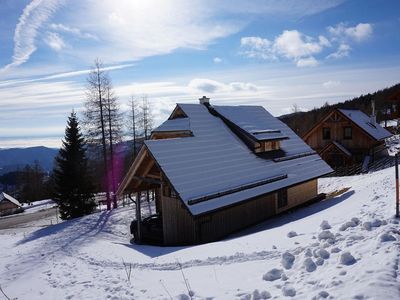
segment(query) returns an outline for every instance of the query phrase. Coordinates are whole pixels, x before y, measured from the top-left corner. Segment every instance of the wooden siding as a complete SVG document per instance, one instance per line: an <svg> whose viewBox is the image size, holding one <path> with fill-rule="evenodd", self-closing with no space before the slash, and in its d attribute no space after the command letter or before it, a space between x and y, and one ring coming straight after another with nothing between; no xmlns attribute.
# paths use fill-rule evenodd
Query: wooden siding
<svg viewBox="0 0 400 300"><path fill-rule="evenodd" d="M288 197L288 205L279 209L277 209L277 213L279 213L304 203L313 198L317 196L318 192L318 188L317 179L315 179L305 183L297 185L287 189Z"/></svg>
<svg viewBox="0 0 400 300"><path fill-rule="evenodd" d="M314 150L319 151L321 150L331 142L336 141L340 142L346 149L362 153L366 152L376 144L376 142L357 126L354 123L337 112L334 112L330 117L319 124L317 128L315 128L311 134L305 137L306 143L311 146ZM343 135L344 133L344 127L352 127L352 139L344 139ZM330 139L323 139L323 128L330 128Z"/></svg>
<svg viewBox="0 0 400 300"><path fill-rule="evenodd" d="M332 143L326 147L321 151L319 153L322 159L326 161L329 165L334 166L351 165L355 159L351 156L349 156L345 154L342 150L338 148L335 144Z"/></svg>
<svg viewBox="0 0 400 300"><path fill-rule="evenodd" d="M278 210L277 207L277 193L273 193L256 198L235 206L230 207L195 218L191 215L180 200L162 195L162 207L164 238L164 245L181 245L210 242L218 240L232 233L263 221L276 214L301 204L317 196L317 179L288 188L288 205Z"/></svg>
<svg viewBox="0 0 400 300"><path fill-rule="evenodd" d="M260 222L274 215L275 213L276 192L272 194L266 195L249 201L236 206L231 207L196 219L196 223L198 230L197 242L200 243L208 242L218 240L231 233Z"/></svg>
<svg viewBox="0 0 400 300"><path fill-rule="evenodd" d="M163 227L164 245L179 245L192 244L196 243L195 237L196 237L195 227L195 223L193 218L187 210L186 210L182 201L176 198L172 198L162 195L162 209Z"/></svg>
<svg viewBox="0 0 400 300"><path fill-rule="evenodd" d="M15 204L9 201L2 201L0 204L0 211L12 209L15 209L19 207Z"/></svg>
<svg viewBox="0 0 400 300"><path fill-rule="evenodd" d="M18 211L19 207L19 206L9 201L2 201L0 204L0 216L7 215L14 213L14 212Z"/></svg>
<svg viewBox="0 0 400 300"><path fill-rule="evenodd" d="M152 141L153 140L166 139L177 138L188 137L192 136L192 133L189 131L171 131L169 132L153 132L151 136Z"/></svg>

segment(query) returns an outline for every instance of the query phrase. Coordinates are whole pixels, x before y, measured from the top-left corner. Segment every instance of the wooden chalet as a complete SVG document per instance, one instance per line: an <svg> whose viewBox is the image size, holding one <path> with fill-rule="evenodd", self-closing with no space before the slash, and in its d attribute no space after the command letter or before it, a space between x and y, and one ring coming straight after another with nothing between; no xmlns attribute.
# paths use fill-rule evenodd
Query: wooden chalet
<svg viewBox="0 0 400 300"><path fill-rule="evenodd" d="M5 215L13 214L14 213L21 209L22 207L21 203L17 200L9 195L3 192L1 192L0 195L0 216Z"/></svg>
<svg viewBox="0 0 400 300"><path fill-rule="evenodd" d="M199 104L178 104L168 119L152 133L151 139L146 141L118 189L118 196L125 194L136 195L136 218L141 221L140 194L153 189L155 196L156 209L161 218L162 245L179 245L203 243L218 240L231 233L260 222L274 215L316 198L318 194L317 187L317 178L333 170L302 140L291 129L260 106L210 106L208 98L202 97ZM137 222L138 240L146 241L141 222Z"/></svg>
<svg viewBox="0 0 400 300"><path fill-rule="evenodd" d="M303 140L313 149L330 165L335 167L354 164L356 163L367 162L383 152L385 147L384 140L392 135L392 134L377 123L374 115L370 117L358 110L335 109L329 113L303 136Z"/></svg>

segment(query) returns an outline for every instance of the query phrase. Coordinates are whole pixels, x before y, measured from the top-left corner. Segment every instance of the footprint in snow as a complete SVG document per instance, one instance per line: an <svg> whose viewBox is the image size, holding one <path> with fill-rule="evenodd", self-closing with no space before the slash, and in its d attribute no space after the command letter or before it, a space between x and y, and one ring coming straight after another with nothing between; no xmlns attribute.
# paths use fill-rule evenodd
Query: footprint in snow
<svg viewBox="0 0 400 300"><path fill-rule="evenodd" d="M348 228L355 227L360 224L360 222L358 218L352 218L351 221L346 222L340 226L339 230L342 231L344 231L348 229Z"/></svg>
<svg viewBox="0 0 400 300"><path fill-rule="evenodd" d="M251 300L251 294L247 293L240 293L236 294L237 295L235 296L241 300ZM182 300L186 300L186 298L176 298ZM183 295L186 296L188 295L183 294L182 295L178 295L178 297ZM190 298L188 297L187 299L189 300Z"/></svg>
<svg viewBox="0 0 400 300"><path fill-rule="evenodd" d="M351 254L350 252L345 252L341 254L340 259L340 263L344 265L352 265L356 263L357 261Z"/></svg>
<svg viewBox="0 0 400 300"><path fill-rule="evenodd" d="M325 231L320 232L318 236L318 239L321 240L334 240L335 236L334 235L331 231L327 230L323 230Z"/></svg>
<svg viewBox="0 0 400 300"><path fill-rule="evenodd" d="M282 292L284 296L290 297L294 297L296 295L296 291L294 287L290 286L286 286L282 287Z"/></svg>
<svg viewBox="0 0 400 300"><path fill-rule="evenodd" d="M313 260L309 257L305 259L303 264L304 266L308 272L312 272L316 270L317 267Z"/></svg>
<svg viewBox="0 0 400 300"><path fill-rule="evenodd" d="M329 221L323 220L320 225L321 229L324 230L331 229L331 225L327 222Z"/></svg>
<svg viewBox="0 0 400 300"><path fill-rule="evenodd" d="M329 293L325 291L321 291L320 293L319 291L318 298L315 299L324 299L329 297Z"/></svg>
<svg viewBox="0 0 400 300"><path fill-rule="evenodd" d="M295 256L289 252L286 252L282 254L282 258L281 262L283 267L286 269L291 269L295 260Z"/></svg>
<svg viewBox="0 0 400 300"><path fill-rule="evenodd" d="M258 289L256 289L253 291L252 300L256 300L269 299L271 298L271 294L267 291L264 291L266 290L260 292Z"/></svg>
<svg viewBox="0 0 400 300"><path fill-rule="evenodd" d="M388 233L385 233L380 236L380 240L381 242L385 242L396 241L396 238L392 235Z"/></svg>
<svg viewBox="0 0 400 300"><path fill-rule="evenodd" d="M262 279L266 281L274 281L281 278L283 273L284 272L280 269L273 268L275 269L272 269L263 275Z"/></svg>

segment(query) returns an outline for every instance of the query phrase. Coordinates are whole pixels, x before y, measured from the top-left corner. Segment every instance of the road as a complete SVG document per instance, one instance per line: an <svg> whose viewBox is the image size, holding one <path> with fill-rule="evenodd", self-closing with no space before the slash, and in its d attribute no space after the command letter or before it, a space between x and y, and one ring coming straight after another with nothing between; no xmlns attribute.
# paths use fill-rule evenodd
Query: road
<svg viewBox="0 0 400 300"><path fill-rule="evenodd" d="M11 216L3 218L0 218L0 230L14 228L23 227L28 223L51 217L56 216L56 208L51 208L41 211L36 211L38 212L24 214L24 213Z"/></svg>

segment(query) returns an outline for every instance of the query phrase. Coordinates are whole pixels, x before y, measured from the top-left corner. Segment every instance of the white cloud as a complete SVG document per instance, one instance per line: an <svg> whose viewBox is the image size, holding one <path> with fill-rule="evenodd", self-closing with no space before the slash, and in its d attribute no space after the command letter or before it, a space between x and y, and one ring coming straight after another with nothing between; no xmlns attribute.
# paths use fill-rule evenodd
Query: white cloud
<svg viewBox="0 0 400 300"><path fill-rule="evenodd" d="M218 91L222 91L225 87L223 83L214 80L201 78L195 78L190 81L188 85L189 88L203 92L210 93L214 93Z"/></svg>
<svg viewBox="0 0 400 300"><path fill-rule="evenodd" d="M373 32L372 27L370 24L366 23L361 23L357 25L358 26L347 28L346 30L346 34L350 37L357 41L362 41L367 39L371 37Z"/></svg>
<svg viewBox="0 0 400 300"><path fill-rule="evenodd" d="M254 91L254 92L258 90L257 86L251 83L239 82L233 82L228 84L231 90L236 91Z"/></svg>
<svg viewBox="0 0 400 300"><path fill-rule="evenodd" d="M27 61L36 50L35 40L38 33L38 29L43 25L57 9L63 1L57 0L33 0L30 4L25 7L21 16L20 17L14 33L14 51L11 63L0 69L1 72L11 67L14 67L22 64Z"/></svg>
<svg viewBox="0 0 400 300"><path fill-rule="evenodd" d="M58 52L59 51L60 51L67 46L66 45L63 39L57 33L53 32L48 32L45 38L44 39L45 42L49 47Z"/></svg>
<svg viewBox="0 0 400 300"><path fill-rule="evenodd" d="M271 46L272 42L267 39L259 37L251 36L253 37L242 37L240 41L241 46L243 50L242 54L250 58L273 59L274 55L272 51Z"/></svg>
<svg viewBox="0 0 400 300"><path fill-rule="evenodd" d="M318 38L319 40L319 44L324 47L331 47L331 42L324 36L320 35Z"/></svg>
<svg viewBox="0 0 400 300"><path fill-rule="evenodd" d="M92 34L86 32L82 32L79 28L71 27L67 26L63 24L57 24L54 23L50 24L49 28L55 31L61 32L68 33L83 39L89 39L98 40L98 37Z"/></svg>
<svg viewBox="0 0 400 300"><path fill-rule="evenodd" d="M250 1L236 0L221 0L217 1L213 1L208 4L216 5L221 10L235 13L236 14L246 13L255 14L261 14L269 16L290 17L302 17L316 14L334 7L345 1L346 0L321 0L317 1L313 0L279 0L281 1L273 0L254 0Z"/></svg>
<svg viewBox="0 0 400 300"><path fill-rule="evenodd" d="M222 61L223 60L219 57L214 57L213 62L217 64L221 63Z"/></svg>
<svg viewBox="0 0 400 300"><path fill-rule="evenodd" d="M241 54L250 58L256 58L268 60L275 60L285 58L292 61L299 67L313 67L319 65L319 61L316 57L326 49L332 47L337 47L336 51L325 57L338 59L349 56L351 49L350 42L360 42L366 40L372 36L373 29L371 24L367 23L360 23L353 27L346 26L345 23L340 23L336 26L331 26L326 28L329 33L329 40L325 35L320 35L316 38L308 36L296 30L285 30L271 41L269 39L255 36L249 37L242 37L240 41L241 49Z"/></svg>
<svg viewBox="0 0 400 300"><path fill-rule="evenodd" d="M334 52L328 55L327 58L332 58L337 59L345 57L348 57L350 53L351 49L351 48L349 45L345 44L340 44L337 50L337 51Z"/></svg>
<svg viewBox="0 0 400 300"><path fill-rule="evenodd" d="M98 37L101 41L95 41L82 47L79 43L69 42L74 49L73 55L85 60L90 59L94 56L101 57L104 61L115 63L138 60L151 56L168 54L180 48L185 48L202 50L218 39L236 33L246 24L230 19L217 17L220 12L215 10L213 5L199 1L172 0L168 1L160 0L149 1L145 0L121 0L117 1L105 0L103 1L89 1L79 2L75 9L65 13L68 18L68 28L79 28L80 33L87 32Z"/></svg>
<svg viewBox="0 0 400 300"><path fill-rule="evenodd" d="M373 28L371 24L367 23L360 23L357 25L353 27L346 26L346 24L344 23L340 23L337 25L328 27L328 30L331 35L336 39L340 40L344 40L348 39L353 40L359 42L369 39L372 35L373 31Z"/></svg>
<svg viewBox="0 0 400 300"><path fill-rule="evenodd" d="M273 47L274 51L275 52L288 58L296 60L302 58L321 52L323 47L319 42L314 42L312 38L303 34L296 30L285 30L282 34L275 39Z"/></svg>
<svg viewBox="0 0 400 300"><path fill-rule="evenodd" d="M74 5L66 6L56 16L65 23L56 23L50 18L65 0L32 0L30 4L24 9L15 32L15 45L13 60L7 67L17 66L27 61L36 49L37 45L37 38L43 27L62 36L71 47L62 52L67 62L70 55L76 61L87 61L97 56L110 63L118 63L137 60L150 56L167 54L181 48L204 49L216 40L238 32L246 25L249 14L276 15L287 18L305 16L321 12L339 4L344 0L323 0L316 3L311 0L300 1L292 0L283 1L267 0L255 0L250 3L244 3L239 0L223 0L218 2L209 0L194 0L190 1L182 0L134 0L74 1ZM90 43L81 43L75 39L68 39L73 36L82 39L91 39Z"/></svg>
<svg viewBox="0 0 400 300"><path fill-rule="evenodd" d="M334 81L330 80L328 81L327 81L322 84L324 88L327 88L328 89L337 87L341 85L341 82L339 81Z"/></svg>
<svg viewBox="0 0 400 300"><path fill-rule="evenodd" d="M121 104L126 103L131 95L138 95L147 94L154 107L154 113L157 125L166 119L174 107L176 103L198 103L198 98L204 95L211 97L211 103L218 105L262 105L275 116L283 113L282 109L296 103L300 108L311 109L316 106L323 105L325 101L336 103L392 85L398 82L399 66L372 68L362 68L358 66L330 68L321 67L311 72L300 68L295 72L288 66L272 66L268 68L253 65L234 69L229 73L210 73L212 80L210 84L214 83L219 87L216 92L208 94L196 88L190 76L176 77L170 76L168 82L154 82L144 81L133 83L127 83L115 82L115 90ZM14 135L23 136L25 132L24 128L37 128L36 132L40 133L40 128L60 128L53 133L62 136L66 118L73 107L78 112L82 111L82 107L85 96L84 81L80 80L73 82L56 82L52 81L46 83L42 82L16 85L0 89L0 108L0 127L4 133L10 132ZM328 89L322 84L329 81L342 83L338 86ZM197 83L201 82L201 78L197 78ZM188 82L192 82L192 87L188 86ZM13 131L13 127L21 129Z"/></svg>
<svg viewBox="0 0 400 300"><path fill-rule="evenodd" d="M91 73L91 69L86 69L84 70L79 70L67 72L63 72L44 76L40 77L22 79L10 80L0 81L0 87L3 87L23 84L26 83L45 81L50 80L57 79L74 77L83 75ZM118 70L131 67L135 65L136 64L122 64L120 65L115 65L101 68L103 69L101 70L108 71Z"/></svg>
<svg viewBox="0 0 400 300"><path fill-rule="evenodd" d="M224 93L229 92L227 93L238 92L255 92L258 90L257 86L251 83L241 82L222 83L222 82L204 78L195 78L190 81L188 85L189 89L196 91L213 94L214 93Z"/></svg>
<svg viewBox="0 0 400 300"><path fill-rule="evenodd" d="M234 18L222 18L216 4L198 0L191 1L179 0L166 1L162 0L134 0L74 1L74 5L67 6L56 16L62 16L62 20L68 20L68 24L50 23L51 17L64 0L34 0L25 7L15 31L14 42L14 55L12 61L5 69L22 64L28 60L33 52L37 50L37 40L42 28L46 28L50 31L57 33L59 37L63 34L64 39L68 35L77 37L81 39L91 39L90 43L82 43L74 38L66 40L71 47L63 52L65 58L72 57L76 60L85 61L91 60L95 57L100 57L108 63L117 63L138 60L151 56L167 54L180 48L203 49L218 39L235 33L245 26L245 22ZM60 45L51 41L53 48L60 49Z"/></svg>
<svg viewBox="0 0 400 300"><path fill-rule="evenodd" d="M296 66L299 67L314 67L319 65L319 63L314 57L310 56L310 57L298 59L296 63Z"/></svg>
<svg viewBox="0 0 400 300"><path fill-rule="evenodd" d="M331 46L330 42L323 36L319 36L317 40L309 36L307 36L296 30L285 30L271 42L267 39L259 37L242 37L241 40L242 54L251 58L257 58L273 60L279 58L285 58L293 61L299 67L311 67L319 64L313 55L321 52L323 48Z"/></svg>

